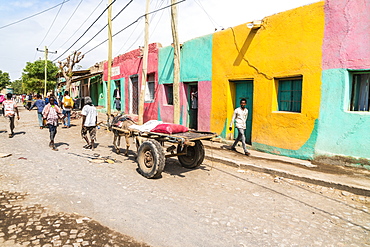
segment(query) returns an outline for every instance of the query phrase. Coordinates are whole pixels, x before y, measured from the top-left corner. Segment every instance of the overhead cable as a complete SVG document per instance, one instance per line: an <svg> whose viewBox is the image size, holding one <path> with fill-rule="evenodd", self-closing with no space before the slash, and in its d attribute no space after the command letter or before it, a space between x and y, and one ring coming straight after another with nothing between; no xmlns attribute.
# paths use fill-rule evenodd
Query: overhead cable
<svg viewBox="0 0 370 247"><path fill-rule="evenodd" d="M116 0L113 0L103 11L98 17L89 27L70 47L63 52L60 56L53 60L53 62L57 60L61 57L72 47L87 33L90 29L101 17L109 8L112 4L116 2Z"/></svg>
<svg viewBox="0 0 370 247"><path fill-rule="evenodd" d="M78 49L77 49L78 51L82 49L85 46L99 34L109 25L107 24L102 28L89 40L81 47ZM112 19L112 21L121 14L123 10L127 8L133 1L134 0L130 0L125 6L124 8L120 10L120 12L115 15Z"/></svg>
<svg viewBox="0 0 370 247"><path fill-rule="evenodd" d="M0 28L1 29L5 28L7 27L18 23L31 18L35 16L39 15L52 9L57 7L58 6L63 4L71 0L65 0L65 1L45 10L30 16L17 21L6 25L1 27Z"/></svg>
<svg viewBox="0 0 370 247"><path fill-rule="evenodd" d="M49 33L59 14L61 9L62 9L63 5L65 2L64 0L60 7L55 17L48 30L42 41L40 42L39 46L41 46L41 45L46 38Z"/></svg>
<svg viewBox="0 0 370 247"><path fill-rule="evenodd" d="M116 54L118 55L123 48L128 42L132 36L133 34L136 30L140 22L137 22L137 24L133 31L132 31L130 35L127 39L126 41L121 47ZM142 31L137 37L133 43L127 48L126 49L124 53L125 53L130 50L143 35L144 33L144 31ZM161 1L159 4L159 0L157 2L157 6L154 8L160 8L163 4L165 0L161 0ZM156 25L153 30L153 32L154 32L160 21L162 17L164 12L162 12L160 17ZM157 13L155 13L150 20L150 25L153 20ZM150 35L149 38L152 34L152 31Z"/></svg>
<svg viewBox="0 0 370 247"><path fill-rule="evenodd" d="M139 16L134 22L133 22L113 35L111 36L114 37L128 28L134 24L134 23L138 22L141 18L145 17L146 14ZM171 4L162 8L156 10L148 13L148 15L155 13L162 10L170 7L174 5L176 5L185 1L187 0L182 0L176 3L172 4ZM90 52L98 47L108 41L108 39L105 40L91 49L85 53L84 54L84 55Z"/></svg>
<svg viewBox="0 0 370 247"><path fill-rule="evenodd" d="M61 47L62 47L75 35L87 21L92 15L101 4L104 0L101 0L101 1L90 14L85 20L79 27L60 47L60 48L59 48L56 50L60 50Z"/></svg>
<svg viewBox="0 0 370 247"><path fill-rule="evenodd" d="M83 1L84 0L80 0L79 4L77 6L74 11L69 18L63 27L58 34L54 39L49 45L49 47L51 46L63 31L69 22L76 12L79 7Z"/></svg>

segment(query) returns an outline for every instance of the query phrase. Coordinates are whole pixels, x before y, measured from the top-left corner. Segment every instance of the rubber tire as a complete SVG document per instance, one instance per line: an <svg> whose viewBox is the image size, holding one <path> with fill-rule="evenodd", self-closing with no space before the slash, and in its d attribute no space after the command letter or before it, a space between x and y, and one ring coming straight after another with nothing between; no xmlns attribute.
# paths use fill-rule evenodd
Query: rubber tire
<svg viewBox="0 0 370 247"><path fill-rule="evenodd" d="M164 151L162 147L159 143L158 141L150 139L142 143L139 148L138 153L137 161L138 163L138 168L141 175L147 178L157 178L161 177L161 174L164 169L165 165L165 156ZM145 157L146 159L146 154L151 156L152 160L152 164L149 166L146 165Z"/></svg>
<svg viewBox="0 0 370 247"><path fill-rule="evenodd" d="M204 147L201 141L197 140L194 146L188 146L187 149L187 154L178 156L178 159L180 163L183 167L191 169L194 168L198 167L204 160L205 154ZM180 144L177 148L177 153L181 153L183 148Z"/></svg>

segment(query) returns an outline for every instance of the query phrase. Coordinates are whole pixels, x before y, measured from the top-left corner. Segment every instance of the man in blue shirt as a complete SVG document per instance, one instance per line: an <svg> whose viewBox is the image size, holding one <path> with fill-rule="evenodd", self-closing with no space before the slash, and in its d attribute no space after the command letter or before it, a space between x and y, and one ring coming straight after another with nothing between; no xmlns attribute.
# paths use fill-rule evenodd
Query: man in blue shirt
<svg viewBox="0 0 370 247"><path fill-rule="evenodd" d="M44 127L43 122L43 118L42 113L45 106L45 102L46 101L42 100L42 96L38 94L37 96L37 100L33 103L29 110L29 111L32 110L36 105L37 109L38 118L40 129L42 129Z"/></svg>

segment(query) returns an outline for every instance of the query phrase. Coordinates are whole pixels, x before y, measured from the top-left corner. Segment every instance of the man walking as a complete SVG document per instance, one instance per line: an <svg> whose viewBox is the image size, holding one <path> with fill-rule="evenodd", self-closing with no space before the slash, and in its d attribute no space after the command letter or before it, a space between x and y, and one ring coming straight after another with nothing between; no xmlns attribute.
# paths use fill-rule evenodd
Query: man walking
<svg viewBox="0 0 370 247"><path fill-rule="evenodd" d="M235 121L235 126L238 130L238 135L236 139L231 148L232 151L236 151L235 147L240 140L242 143L242 145L245 155L249 156L250 154L246 148L245 137L246 122L248 115L248 110L246 107L246 103L247 103L246 99L241 99L240 102L240 107L236 108L234 111L232 119L230 124L229 129L231 132L234 121Z"/></svg>
<svg viewBox="0 0 370 247"><path fill-rule="evenodd" d="M83 116L82 119L82 125L81 134L83 138L86 141L87 145L83 147L85 148L94 150L95 146L96 134L97 114L96 108L95 107L92 103L92 101L90 97L85 97L85 104L81 112ZM89 132L91 142L89 142L89 140L87 136L87 132Z"/></svg>
<svg viewBox="0 0 370 247"><path fill-rule="evenodd" d="M7 126L7 133L9 134L9 138L12 138L14 135L14 131L15 125L14 126L15 114L16 112L17 116L18 121L20 118L18 110L16 103L12 100L12 94L10 93L9 92L6 96L7 99L1 103L3 103L3 109L4 117L6 117L8 119L9 123Z"/></svg>
<svg viewBox="0 0 370 247"><path fill-rule="evenodd" d="M42 100L42 96L39 93L36 97L37 97L37 99L32 105L29 110L30 111L36 106L37 108L37 112L39 125L40 129L43 129L44 126L43 121L43 117L42 113L45 106L45 102L46 101Z"/></svg>
<svg viewBox="0 0 370 247"><path fill-rule="evenodd" d="M66 128L70 128L70 124L71 112L72 109L74 104L73 99L69 96L69 92L67 91L65 91L64 96L62 101L63 113L66 117L64 121L64 127Z"/></svg>
<svg viewBox="0 0 370 247"><path fill-rule="evenodd" d="M46 119L47 122L46 122L49 129L50 136L50 140L49 147L51 147L53 151L58 151L58 150L55 146L54 140L57 132L58 120L60 118L64 118L64 116L61 110L55 103L55 99L53 96L49 97L49 104L46 105L42 113L43 114L43 118Z"/></svg>

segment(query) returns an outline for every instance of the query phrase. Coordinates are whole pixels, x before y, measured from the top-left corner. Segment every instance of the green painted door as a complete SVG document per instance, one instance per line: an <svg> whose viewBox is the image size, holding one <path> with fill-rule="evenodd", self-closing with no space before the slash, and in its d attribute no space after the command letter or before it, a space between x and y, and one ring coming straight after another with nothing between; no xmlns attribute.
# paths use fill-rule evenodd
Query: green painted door
<svg viewBox="0 0 370 247"><path fill-rule="evenodd" d="M188 101L188 127L191 129L198 130L198 85L193 83L188 85L188 91L187 95Z"/></svg>
<svg viewBox="0 0 370 247"><path fill-rule="evenodd" d="M253 105L253 81L251 80L246 80L244 81L234 81L236 87L235 88L236 92L235 93L235 106L238 107L240 106L240 100L244 98L248 101L247 102L246 108L248 109L248 116L246 126L245 135L246 139L246 143L251 144L252 127ZM235 130L234 137L236 138L238 134Z"/></svg>

